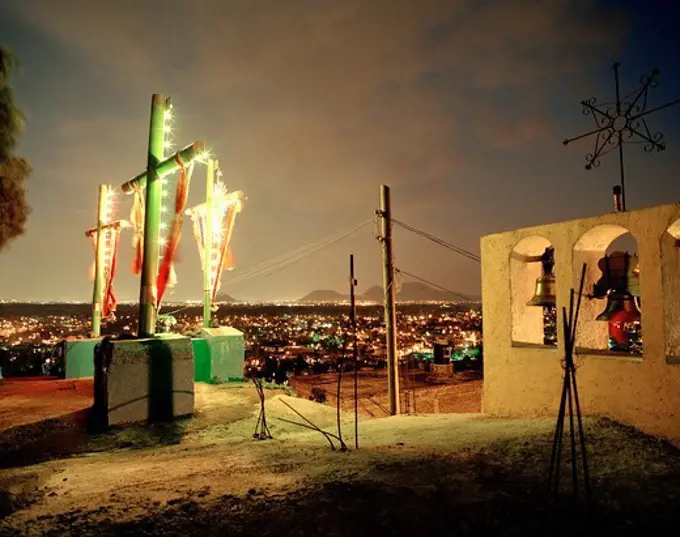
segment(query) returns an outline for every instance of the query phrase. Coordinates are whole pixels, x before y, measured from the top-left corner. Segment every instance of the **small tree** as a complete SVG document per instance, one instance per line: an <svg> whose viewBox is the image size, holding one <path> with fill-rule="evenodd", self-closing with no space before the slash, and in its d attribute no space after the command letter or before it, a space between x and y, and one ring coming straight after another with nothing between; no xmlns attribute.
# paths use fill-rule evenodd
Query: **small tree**
<svg viewBox="0 0 680 537"><path fill-rule="evenodd" d="M24 125L24 116L14 102L14 93L11 84L11 77L18 65L16 59L9 49L0 45L0 251L13 239L24 232L24 227L29 210L24 183L32 171L24 159L14 156L13 151L17 143Z"/></svg>

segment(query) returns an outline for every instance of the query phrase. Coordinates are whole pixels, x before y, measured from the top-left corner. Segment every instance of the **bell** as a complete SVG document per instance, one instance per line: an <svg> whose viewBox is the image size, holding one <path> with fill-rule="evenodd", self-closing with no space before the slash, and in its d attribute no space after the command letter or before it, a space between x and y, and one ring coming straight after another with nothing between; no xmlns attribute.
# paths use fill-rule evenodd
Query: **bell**
<svg viewBox="0 0 680 537"><path fill-rule="evenodd" d="M628 290L612 289L607 292L607 304L605 310L600 314L595 319L601 321L630 322L641 319L641 313L635 298Z"/></svg>
<svg viewBox="0 0 680 537"><path fill-rule="evenodd" d="M550 307L556 305L555 286L555 276L551 274L547 274L536 279L536 286L535 295L527 302L527 306L537 306Z"/></svg>

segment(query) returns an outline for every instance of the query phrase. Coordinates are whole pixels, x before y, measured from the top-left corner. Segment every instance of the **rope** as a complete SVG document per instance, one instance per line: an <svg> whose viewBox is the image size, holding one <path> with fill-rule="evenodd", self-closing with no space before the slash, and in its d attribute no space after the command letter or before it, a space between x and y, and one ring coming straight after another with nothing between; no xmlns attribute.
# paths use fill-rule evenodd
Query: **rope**
<svg viewBox="0 0 680 537"><path fill-rule="evenodd" d="M405 275L420 281L431 286L450 293L457 296L466 301L472 301L472 298L469 296L452 290L437 284L415 275L405 271L399 269L395 267L395 272L401 274Z"/></svg>
<svg viewBox="0 0 680 537"><path fill-rule="evenodd" d="M257 277L262 277L269 276L293 265L308 256L339 241L371 223L373 221L369 219L357 226L341 233L332 235L287 253L281 254L269 260L259 264L233 279L228 282L232 285Z"/></svg>
<svg viewBox="0 0 680 537"><path fill-rule="evenodd" d="M392 218L392 223L397 225L435 243L476 262L481 262L481 258L477 255L469 251L454 245L423 231L409 225L396 219Z"/></svg>

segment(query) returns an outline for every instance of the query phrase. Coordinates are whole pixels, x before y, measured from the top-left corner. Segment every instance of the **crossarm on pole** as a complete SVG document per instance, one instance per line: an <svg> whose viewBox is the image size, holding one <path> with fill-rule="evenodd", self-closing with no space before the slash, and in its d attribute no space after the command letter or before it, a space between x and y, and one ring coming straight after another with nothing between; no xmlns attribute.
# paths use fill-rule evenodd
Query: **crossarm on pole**
<svg viewBox="0 0 680 537"><path fill-rule="evenodd" d="M186 166L205 152L205 144L201 141L197 141L163 160L155 167L159 178L178 170L181 166ZM121 186L122 191L126 194L131 194L136 190L146 188L147 172L146 170Z"/></svg>

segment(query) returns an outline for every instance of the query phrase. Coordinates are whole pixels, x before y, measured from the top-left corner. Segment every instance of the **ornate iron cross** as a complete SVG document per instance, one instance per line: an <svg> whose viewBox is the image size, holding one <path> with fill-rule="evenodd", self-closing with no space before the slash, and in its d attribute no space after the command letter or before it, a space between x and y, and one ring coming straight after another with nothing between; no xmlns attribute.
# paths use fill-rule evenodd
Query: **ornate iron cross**
<svg viewBox="0 0 680 537"><path fill-rule="evenodd" d="M600 165L600 157L618 148L619 156L622 209L626 211L625 192L623 146L624 142L644 144L644 152L664 151L666 146L661 132L652 133L647 125L646 116L679 103L680 99L647 110L649 90L658 86L659 69L654 69L649 76L642 76L640 86L627 95L621 97L618 70L620 63L615 63L613 67L616 87L616 101L597 105L594 97L581 101L583 115L592 115L597 127L593 130L572 138L566 138L563 142L565 146L574 141L591 136L596 134L594 151L587 154L585 168L589 170Z"/></svg>

